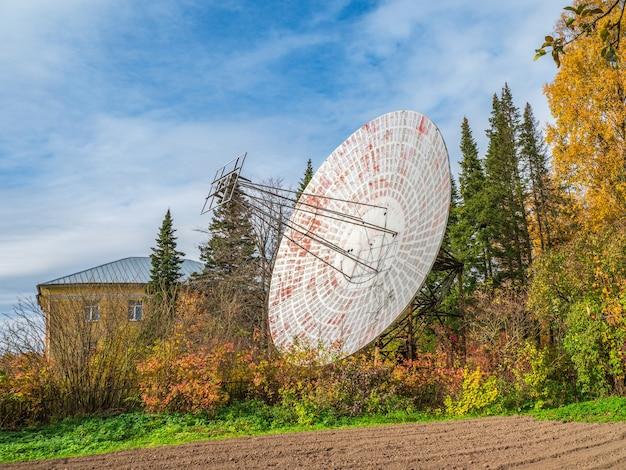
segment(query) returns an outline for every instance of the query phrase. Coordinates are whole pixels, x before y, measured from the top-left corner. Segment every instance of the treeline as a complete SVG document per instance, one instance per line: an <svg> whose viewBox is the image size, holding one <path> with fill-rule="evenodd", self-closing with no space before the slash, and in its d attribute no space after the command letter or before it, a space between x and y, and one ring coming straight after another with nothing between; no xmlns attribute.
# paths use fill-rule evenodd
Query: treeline
<svg viewBox="0 0 626 470"><path fill-rule="evenodd" d="M509 282L517 286L527 285L529 269L534 258L558 243L557 217L559 193L555 189L549 172L547 152L542 133L534 116L531 106L527 102L522 116L519 110L514 104L511 91L506 84L500 94L493 95L490 126L487 131L488 147L485 156L481 158L467 118L463 120L461 127L461 154L458 199L454 201L452 223L449 227L450 244L454 253L464 264L469 290L481 284L496 286Z"/></svg>
<svg viewBox="0 0 626 470"><path fill-rule="evenodd" d="M470 350L469 362L483 362L483 370L511 384L507 371L529 350L534 351L533 367L543 381L540 404L553 404L566 398L572 400L625 392L626 348L626 214L622 189L626 176L625 113L613 106L620 96L611 94L624 85L605 63L601 69L611 71L606 100L594 108L585 124L591 132L581 136L576 128L579 124L574 105L585 106L586 97L564 79L574 73L589 73L589 65L567 56L556 81L547 88L548 98L556 111L556 125L547 127L555 158L550 160L547 144L528 103L522 113L515 105L508 84L493 97L486 153L481 157L467 117L461 123L461 154L458 193L453 199L447 237L452 251L464 264L464 307L459 305L458 292L450 295L449 312L464 310L464 322L448 322L448 327L463 338ZM612 159L599 149L605 139L622 150L605 147ZM570 144L579 152L575 156L565 142L578 139ZM601 161L608 166L605 172L596 167ZM582 166L595 175L578 173ZM603 138L592 130L602 128ZM573 107L565 112L562 104Z"/></svg>

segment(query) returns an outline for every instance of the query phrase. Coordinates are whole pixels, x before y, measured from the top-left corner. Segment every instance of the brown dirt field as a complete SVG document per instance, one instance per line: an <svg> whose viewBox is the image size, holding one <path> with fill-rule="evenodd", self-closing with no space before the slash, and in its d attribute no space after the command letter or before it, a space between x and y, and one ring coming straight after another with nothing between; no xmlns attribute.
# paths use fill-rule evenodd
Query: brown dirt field
<svg viewBox="0 0 626 470"><path fill-rule="evenodd" d="M285 469L302 468L344 469L349 468L367 469L468 468L626 468L626 423L612 424L592 424L537 421L528 417L496 417L450 422L394 425L232 439L120 452L103 455L14 465L6 468L61 469L130 468L136 469L205 468L235 469L265 468Z"/></svg>

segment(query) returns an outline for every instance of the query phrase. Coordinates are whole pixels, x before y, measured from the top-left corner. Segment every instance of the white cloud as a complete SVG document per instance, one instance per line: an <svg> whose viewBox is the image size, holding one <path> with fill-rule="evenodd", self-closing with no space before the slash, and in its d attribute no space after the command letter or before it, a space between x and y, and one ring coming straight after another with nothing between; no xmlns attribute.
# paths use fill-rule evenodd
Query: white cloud
<svg viewBox="0 0 626 470"><path fill-rule="evenodd" d="M319 163L350 132L379 113L409 107L430 114L441 127L454 160L458 158L458 129L463 115L467 115L483 148L491 97L508 80L520 107L528 99L542 121L550 116L540 88L555 72L549 60L532 62L533 49L558 16L561 5L534 0L509 4L488 0L479 5L455 0L434 2L386 1L356 22L334 23L331 18L342 13L344 3L314 15L306 31L273 30L252 47L222 53L207 42L179 45L175 52L135 51L131 34L151 34L146 25L156 23L160 42L175 44L186 25L183 8L205 2L130 2L115 0L13 0L0 3L0 98L4 104L0 112L0 183L0 200L11 202L0 206L0 311L6 310L11 298L45 280L121 257L148 254L166 207L173 211L181 248L192 258L197 256L196 245L205 236L195 231L209 222L198 214L213 170L243 150L249 152L247 173L255 178L282 176L296 182L308 157ZM304 51L318 50L334 52L343 59L323 65L331 68L329 90L310 91L305 98L295 95L290 103L250 110L236 100L244 97L250 102L268 100L296 79L298 70L276 65ZM148 76L135 76L133 71L116 68L112 57L134 58L134 54L145 53L155 60ZM238 103L187 115L198 95ZM107 49L109 38L128 33L129 49ZM159 101L157 92L165 83L182 101ZM242 5L232 4L226 7L236 10Z"/></svg>
<svg viewBox="0 0 626 470"><path fill-rule="evenodd" d="M23 196L23 189L0 190L0 195L15 200L14 204L0 208L0 218L5 221L24 221L17 230L0 231L0 245L6 255L0 259L0 281L15 276L35 276L39 273L83 268L116 257L147 254L166 208L172 208L181 247L192 258L197 257L196 246L204 236L193 230L208 225L208 218L198 215L213 170L234 156L248 149L253 155L245 172L259 179L278 174L292 174L299 171L303 159L293 159L291 149L311 149L316 145L305 138L309 124L271 119L261 119L242 122L203 122L185 123L137 118L116 118L105 116L94 119L89 134L75 140L53 139L48 150L54 157L46 168L45 177L34 190L35 194Z"/></svg>
<svg viewBox="0 0 626 470"><path fill-rule="evenodd" d="M44 0L5 0L0 5L0 40L4 46L0 49L0 59L4 78L27 80L47 83L51 80L62 80L64 71L78 59L75 55L76 49L84 45L87 38L95 34L93 27L95 18L109 2L96 0L56 0L52 2Z"/></svg>
<svg viewBox="0 0 626 470"><path fill-rule="evenodd" d="M368 102L375 113L400 108L413 108L429 114L438 124L446 139L455 171L459 157L459 130L462 117L467 115L483 152L487 146L484 131L487 127L492 95L508 82L518 105L522 107L527 100L532 104L539 119L544 121L550 118L546 101L542 94L542 86L555 74L555 67L549 60L533 61L534 50L545 33L550 31L562 7L557 3L529 0L524 2L508 3L489 0L478 4L455 0L445 0L417 5L409 0L391 0L385 2L362 20L357 29L362 32L356 35L350 45L355 62L363 68L362 82L376 84L378 91L370 90L377 98Z"/></svg>

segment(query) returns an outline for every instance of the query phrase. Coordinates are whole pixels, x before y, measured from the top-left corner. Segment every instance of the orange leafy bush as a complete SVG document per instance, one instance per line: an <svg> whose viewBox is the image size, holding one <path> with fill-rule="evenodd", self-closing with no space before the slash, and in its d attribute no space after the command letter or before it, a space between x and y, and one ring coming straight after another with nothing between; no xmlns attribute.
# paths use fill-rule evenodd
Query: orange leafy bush
<svg viewBox="0 0 626 470"><path fill-rule="evenodd" d="M24 425L37 423L45 421L48 415L48 401L52 396L49 377L49 373L45 359L40 354L7 354L1 357L0 364L0 428L13 428Z"/></svg>
<svg viewBox="0 0 626 470"><path fill-rule="evenodd" d="M173 338L156 343L147 359L138 365L140 392L146 409L153 412L212 412L225 403L229 397L223 386L224 382L225 367L233 351L232 345L228 344L210 349L200 348L193 350L176 334Z"/></svg>
<svg viewBox="0 0 626 470"><path fill-rule="evenodd" d="M403 362L395 366L393 375L394 379L398 383L399 393L412 399L413 403L421 408L427 407L432 408L440 406L446 395L456 393L459 388L463 378L463 369L459 367L447 367L445 355L432 353L424 353L416 360Z"/></svg>

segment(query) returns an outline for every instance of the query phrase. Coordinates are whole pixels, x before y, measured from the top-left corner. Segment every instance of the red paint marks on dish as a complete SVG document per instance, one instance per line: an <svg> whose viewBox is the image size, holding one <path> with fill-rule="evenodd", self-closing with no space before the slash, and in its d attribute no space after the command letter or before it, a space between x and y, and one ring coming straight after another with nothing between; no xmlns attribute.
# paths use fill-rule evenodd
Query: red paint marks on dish
<svg viewBox="0 0 626 470"><path fill-rule="evenodd" d="M282 288L280 292L280 298L285 300L291 297L293 293L293 287L291 286L285 286L287 287Z"/></svg>
<svg viewBox="0 0 626 470"><path fill-rule="evenodd" d="M417 128L417 131L421 134L423 135L426 134L427 130L426 125L426 120L425 116L421 116L420 120L419 125Z"/></svg>

